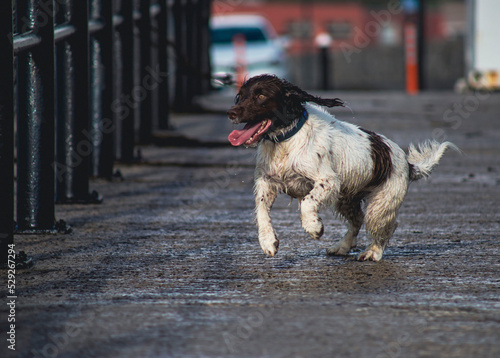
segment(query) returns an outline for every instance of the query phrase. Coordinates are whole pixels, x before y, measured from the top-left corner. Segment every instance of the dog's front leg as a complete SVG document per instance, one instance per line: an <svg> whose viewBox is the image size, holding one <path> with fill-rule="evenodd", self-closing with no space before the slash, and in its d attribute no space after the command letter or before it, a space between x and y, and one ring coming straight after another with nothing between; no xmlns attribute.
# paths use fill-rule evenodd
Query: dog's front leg
<svg viewBox="0 0 500 358"><path fill-rule="evenodd" d="M302 226L307 233L314 239L318 239L324 234L324 229L322 221L318 214L318 210L321 204L337 198L338 186L336 183L334 178L324 178L326 179L321 179L315 182L313 189L303 198L300 204L301 212L301 218ZM329 202L328 204L333 204Z"/></svg>
<svg viewBox="0 0 500 358"><path fill-rule="evenodd" d="M264 253L270 256L274 256L278 252L279 241L272 225L270 214L271 208L277 196L277 191L269 182L262 178L257 178L255 184L256 217L258 229L259 242Z"/></svg>

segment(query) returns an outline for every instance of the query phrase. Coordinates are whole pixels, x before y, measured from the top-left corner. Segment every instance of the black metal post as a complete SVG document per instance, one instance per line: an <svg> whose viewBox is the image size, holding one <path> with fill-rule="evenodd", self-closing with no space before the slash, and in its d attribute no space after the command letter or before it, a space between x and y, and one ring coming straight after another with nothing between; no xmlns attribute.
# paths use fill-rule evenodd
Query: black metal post
<svg viewBox="0 0 500 358"><path fill-rule="evenodd" d="M93 153L91 160L91 175L109 179L113 176L113 166L115 155L114 146L115 130L116 124L111 104L114 98L113 89L113 33L114 29L113 20L113 1L92 0L90 4L90 27L91 87L91 118L90 122Z"/></svg>
<svg viewBox="0 0 500 358"><path fill-rule="evenodd" d="M19 98L18 122L17 209L17 231L23 233L55 231L54 198L54 158L55 126L54 122L55 114L54 81L55 77L54 68L54 14L50 11L51 7L41 7L41 0L28 3L18 2L18 15L30 21L21 25L31 29L39 40L39 44L30 50L22 53L18 56L19 62L18 78Z"/></svg>
<svg viewBox="0 0 500 358"><path fill-rule="evenodd" d="M89 194L90 160L90 155L85 151L90 150L92 154L92 144L89 138L90 120L90 98L89 57L89 11L88 0L73 1L72 22L76 29L72 45L74 53L75 73L75 129L74 136L76 143L77 154L82 158L81 163L75 167L75 180L74 192L76 200L82 202L93 202L96 197Z"/></svg>
<svg viewBox="0 0 500 358"><path fill-rule="evenodd" d="M162 77L159 71L159 50L158 46L159 42L159 21L161 20L159 17L161 13L161 8L157 0L152 0L150 11L150 19L151 23L150 28L150 42L151 46L150 49L151 56L150 69L145 72L147 72L143 78L142 85L149 91L149 95L151 99L151 124L149 134L149 141L151 142L153 138L152 131L153 133L153 128L158 127L159 119L159 106L160 108L159 99L159 87L160 83L165 81L166 79Z"/></svg>
<svg viewBox="0 0 500 358"><path fill-rule="evenodd" d="M173 14L175 33L176 66L175 75L175 92L174 109L178 111L188 111L193 109L193 100L196 95L202 94L210 89L210 67L209 52L210 40L208 31L210 12L210 1L194 0L175 0L173 7Z"/></svg>
<svg viewBox="0 0 500 358"><path fill-rule="evenodd" d="M79 159L76 155L76 143L73 135L74 131L74 117L75 113L74 104L75 92L74 94L75 76L74 56L71 46L65 39L61 39L56 47L57 108L57 123L56 160L55 164L56 174L56 200L59 202L69 202L74 198L73 187L73 183L75 179L74 167L79 164ZM70 5L66 1L55 15L56 28L60 30L64 28L68 36L73 35L75 31L74 27L68 24L67 14L71 13Z"/></svg>
<svg viewBox="0 0 500 358"><path fill-rule="evenodd" d="M207 0L205 1L200 1L200 8L198 24L199 42L199 53L198 57L200 58L200 70L202 74L199 78L200 83L199 86L201 95L208 93L211 88L211 76L210 53L210 46L211 42L209 29L211 8L211 0Z"/></svg>
<svg viewBox="0 0 500 358"><path fill-rule="evenodd" d="M151 4L150 0L140 0L140 19L138 25L140 35L140 50L141 54L140 63L140 75L139 82L135 87L135 94L140 102L140 114L139 137L139 142L143 144L150 144L152 137L152 92L153 88L157 88L157 82L155 86L156 79L151 76L152 69L151 65L152 61L151 50L151 19L150 12Z"/></svg>
<svg viewBox="0 0 500 358"><path fill-rule="evenodd" d="M168 25L168 8L166 0L159 0L160 12L158 16L158 53L159 71L164 74L168 73L168 53L167 49L168 45ZM158 92L159 98L158 117L158 125L160 129L169 129L169 83L168 78L164 78L164 80L159 83L159 88Z"/></svg>
<svg viewBox="0 0 500 358"><path fill-rule="evenodd" d="M2 54L0 57L0 170L2 174L0 176L0 266L6 266L8 262L8 249L13 247L14 242L13 238L14 216L14 79L14 53L12 33L13 29L13 18L14 14L12 1L0 1L0 51Z"/></svg>
<svg viewBox="0 0 500 358"><path fill-rule="evenodd" d="M199 69L199 58L197 55L199 50L197 40L197 18L198 0L186 0L185 9L185 16L184 21L186 22L185 33L184 35L186 43L185 52L187 59L183 73L185 77L186 87L186 103L185 110L190 110L192 99L197 91L196 86L196 78L200 76Z"/></svg>
<svg viewBox="0 0 500 358"><path fill-rule="evenodd" d="M75 197L74 192L73 183L76 179L75 176L74 167L79 164L80 157L76 157L76 142L73 136L74 130L74 111L74 67L73 56L70 45L65 42L58 44L56 57L57 61L57 156L57 160L55 164L57 177L56 185L57 199L58 202L69 202Z"/></svg>
<svg viewBox="0 0 500 358"><path fill-rule="evenodd" d="M321 47L319 48L320 62L320 66L321 72L320 70L321 76L320 74L321 80L320 79L321 84L321 89L325 91L331 89L330 86L329 80L330 76L330 63L329 48L327 47Z"/></svg>
<svg viewBox="0 0 500 358"><path fill-rule="evenodd" d="M90 89L90 111L89 142L91 143L90 166L90 175L94 177L98 176L99 165L101 153L102 134L100 129L103 112L103 107L105 103L103 98L104 82L104 74L106 70L103 65L102 45L98 38L97 33L89 38L89 48L90 68L89 79L91 84ZM101 19L90 19L92 26L99 28L95 31L99 33L103 25ZM95 2L91 0L91 6Z"/></svg>
<svg viewBox="0 0 500 358"><path fill-rule="evenodd" d="M104 86L102 94L103 106L103 117L100 128L102 137L100 159L98 171L98 176L106 178L111 178L113 174L113 166L116 155L114 150L116 130L116 116L113 110L112 105L114 97L114 75L113 71L114 57L114 46L113 1L102 0L101 4L102 10L102 16L104 23L104 27L100 36L102 47L102 53L104 72Z"/></svg>
<svg viewBox="0 0 500 358"><path fill-rule="evenodd" d="M58 92L58 160L56 164L57 174L57 203L98 203L102 200L96 192L89 193L90 161L93 152L92 137L90 133L90 82L89 59L89 3L85 0L73 2L68 0L59 8L58 21L63 22L57 29L57 34L68 34L66 35L57 35L58 47Z"/></svg>
<svg viewBox="0 0 500 358"><path fill-rule="evenodd" d="M180 0L175 0L173 8L173 16L175 24L175 43L176 59L175 90L174 109L178 111L184 111L188 106L188 95L187 72L189 56L188 58L188 49L189 45L187 37L188 31L186 1Z"/></svg>
<svg viewBox="0 0 500 358"><path fill-rule="evenodd" d="M119 28L121 43L122 69L122 92L116 100L114 107L121 123L121 145L120 160L126 162L131 162L134 158L135 130L135 108L137 105L133 98L135 66L134 65L134 20L133 16L134 12L134 0L122 0L121 7L121 15L123 18L122 24Z"/></svg>

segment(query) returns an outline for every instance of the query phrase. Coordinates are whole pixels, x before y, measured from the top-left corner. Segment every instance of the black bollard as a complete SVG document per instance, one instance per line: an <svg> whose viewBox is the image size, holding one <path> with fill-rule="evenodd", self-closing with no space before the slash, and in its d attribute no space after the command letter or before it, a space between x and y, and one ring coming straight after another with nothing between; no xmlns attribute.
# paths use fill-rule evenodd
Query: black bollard
<svg viewBox="0 0 500 358"><path fill-rule="evenodd" d="M57 25L58 34L67 33L67 36L57 36L57 105L58 130L57 147L57 160L55 164L57 175L57 195L56 199L58 203L98 203L103 201L96 192L89 193L90 159L93 152L92 137L90 131L90 100L89 41L89 10L87 1L80 1L70 4L66 4L57 14L56 21L61 25ZM65 13L70 13L70 23L65 23Z"/></svg>
<svg viewBox="0 0 500 358"><path fill-rule="evenodd" d="M317 35L315 41L316 44L319 49L319 56L320 78L320 88L324 91L332 89L330 83L330 61L329 50L332 43L332 39L330 35L326 32L322 32Z"/></svg>
<svg viewBox="0 0 500 358"><path fill-rule="evenodd" d="M328 48L324 47L320 48L320 57L321 79L321 89L325 91L329 90L330 89L329 80L330 72L329 57Z"/></svg>
<svg viewBox="0 0 500 358"><path fill-rule="evenodd" d="M135 43L134 32L134 1L130 0L122 1L120 14L123 19L120 25L117 29L119 35L121 47L120 49L122 61L121 62L122 67L121 80L121 93L115 100L117 104L114 108L116 112L117 118L121 125L120 160L124 162L132 162L134 158L135 132L135 126L136 110L137 104L134 100L134 89L135 83L134 78L136 73L134 43Z"/></svg>
<svg viewBox="0 0 500 358"><path fill-rule="evenodd" d="M168 6L166 1L159 1L160 13L158 16L158 53L159 69L160 73L168 73L168 52L167 48L168 44L168 39L167 35L168 29ZM164 80L159 83L158 116L158 125L160 129L169 129L170 125L169 124L170 111L169 106L169 78L164 78Z"/></svg>
<svg viewBox="0 0 500 358"><path fill-rule="evenodd" d="M55 222L54 191L54 181L55 125L54 120L55 116L54 95L55 88L54 79L54 26L52 21L48 21L43 27L31 29L37 44L18 54L18 90L19 96L17 156L17 232L23 233L56 231ZM29 19L40 7L39 1L27 3L22 1L18 3L18 17L25 16Z"/></svg>
<svg viewBox="0 0 500 358"><path fill-rule="evenodd" d="M137 24L139 35L141 57L140 58L140 70L139 70L141 82L136 85L136 88L140 89L140 101L139 105L140 111L139 136L139 142L142 144L147 144L151 143L152 137L152 115L153 117L152 107L153 87L157 88L156 84L153 86L144 80L149 76L150 76L152 60L151 47L151 16L150 12L151 4L150 0L140 0L140 18Z"/></svg>
<svg viewBox="0 0 500 358"><path fill-rule="evenodd" d="M91 176L109 179L113 178L113 167L115 156L115 135L116 123L112 105L114 98L113 56L114 44L113 1L95 0L91 2L91 17L89 25L91 48L91 70L90 74L91 88L91 108L90 131L93 150L90 164Z"/></svg>
<svg viewBox="0 0 500 358"><path fill-rule="evenodd" d="M14 222L14 107L14 83L13 79L14 69L14 52L12 35L13 13L13 5L12 1L0 1L0 52L3 54L0 57L0 85L0 170L2 174L0 176L0 267L6 267L8 263L8 250L14 248L13 232Z"/></svg>

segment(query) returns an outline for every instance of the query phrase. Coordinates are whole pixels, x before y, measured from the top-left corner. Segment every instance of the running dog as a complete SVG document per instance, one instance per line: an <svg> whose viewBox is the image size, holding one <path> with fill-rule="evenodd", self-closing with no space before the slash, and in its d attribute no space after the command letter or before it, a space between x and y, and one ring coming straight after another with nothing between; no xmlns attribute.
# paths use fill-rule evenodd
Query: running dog
<svg viewBox="0 0 500 358"><path fill-rule="evenodd" d="M397 226L397 214L411 182L429 176L447 148L459 149L450 142L439 143L430 139L416 147L411 144L407 154L396 144L384 136L338 120L321 107L345 106L341 99L324 99L312 95L286 81L271 75L260 75L249 79L242 85L235 99L235 105L226 113L234 124L245 123L244 129L231 131L228 139L233 146L258 147L254 189L259 242L265 254L273 256L277 253L279 241L271 222L270 210L279 192L299 200L302 227L314 239L320 238L324 231L322 220L318 215L318 210L322 205L333 208L348 221L348 230L343 239L326 251L330 255L347 255L356 245L356 239L363 222L372 239L371 244L358 256L359 260L381 261L384 251Z"/></svg>

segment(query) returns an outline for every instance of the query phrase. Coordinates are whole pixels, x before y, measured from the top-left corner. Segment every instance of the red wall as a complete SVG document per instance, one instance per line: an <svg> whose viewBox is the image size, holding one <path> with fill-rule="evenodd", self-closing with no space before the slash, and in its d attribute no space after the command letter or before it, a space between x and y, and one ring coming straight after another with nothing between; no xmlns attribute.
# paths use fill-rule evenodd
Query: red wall
<svg viewBox="0 0 500 358"><path fill-rule="evenodd" d="M361 33L369 35L368 46L378 44L379 38L371 32L375 27L367 28L367 24L381 27L380 21L385 21L389 15L391 23L399 36L402 32L404 17L402 13L390 12L388 8L383 8L376 10L371 10L358 3L344 3L330 4L310 2L306 5L295 3L286 4L267 2L234 1L214 1L212 12L215 15L244 14L258 14L267 18L273 25L279 35L288 35L289 26L290 22L303 22L308 21L312 23L313 27L311 36L315 36L320 32L325 30L330 23L349 23L351 27L350 37L335 40L332 48L338 48L341 43L355 46L359 44ZM428 13L426 21L426 35L428 39L441 38L444 34L443 17L438 13ZM291 52L307 52L314 49L313 38L307 40L291 39L290 48ZM376 14L385 14L381 17L377 17Z"/></svg>

